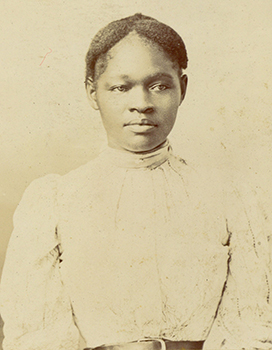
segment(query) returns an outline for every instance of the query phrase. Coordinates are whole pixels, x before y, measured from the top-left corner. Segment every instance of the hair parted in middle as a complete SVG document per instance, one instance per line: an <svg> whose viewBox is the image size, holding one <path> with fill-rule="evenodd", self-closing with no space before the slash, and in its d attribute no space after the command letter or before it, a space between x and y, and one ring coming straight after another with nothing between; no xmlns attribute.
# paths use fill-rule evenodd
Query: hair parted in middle
<svg viewBox="0 0 272 350"><path fill-rule="evenodd" d="M187 54L184 42L177 32L167 25L151 17L136 13L135 15L117 20L110 23L99 31L93 38L86 56L86 66L85 85L87 85L89 80L94 83L105 70L107 66L107 54L109 50L125 37L132 32L136 33L141 37L153 44L157 44L167 55L172 62L177 65L178 69L182 72L182 69L186 69L188 60Z"/></svg>

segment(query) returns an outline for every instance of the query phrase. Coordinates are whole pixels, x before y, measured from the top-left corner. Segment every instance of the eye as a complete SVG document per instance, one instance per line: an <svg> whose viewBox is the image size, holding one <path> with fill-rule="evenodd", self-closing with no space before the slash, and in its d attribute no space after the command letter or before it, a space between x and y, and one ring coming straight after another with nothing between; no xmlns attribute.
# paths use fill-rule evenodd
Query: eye
<svg viewBox="0 0 272 350"><path fill-rule="evenodd" d="M168 89L171 87L168 85L159 83L157 84L152 85L150 89L153 91L163 91Z"/></svg>
<svg viewBox="0 0 272 350"><path fill-rule="evenodd" d="M128 91L128 86L124 85L116 85L118 86L113 86L110 90L114 92L124 92Z"/></svg>

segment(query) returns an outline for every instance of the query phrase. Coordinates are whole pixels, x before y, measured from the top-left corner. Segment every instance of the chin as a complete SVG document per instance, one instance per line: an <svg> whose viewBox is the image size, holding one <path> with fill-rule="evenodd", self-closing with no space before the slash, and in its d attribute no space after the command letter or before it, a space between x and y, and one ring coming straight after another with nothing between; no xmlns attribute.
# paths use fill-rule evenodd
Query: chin
<svg viewBox="0 0 272 350"><path fill-rule="evenodd" d="M126 147L126 150L135 153L147 153L152 151L157 148L166 141L164 140L162 141L154 142L148 142L139 144L135 144L131 145L131 144Z"/></svg>

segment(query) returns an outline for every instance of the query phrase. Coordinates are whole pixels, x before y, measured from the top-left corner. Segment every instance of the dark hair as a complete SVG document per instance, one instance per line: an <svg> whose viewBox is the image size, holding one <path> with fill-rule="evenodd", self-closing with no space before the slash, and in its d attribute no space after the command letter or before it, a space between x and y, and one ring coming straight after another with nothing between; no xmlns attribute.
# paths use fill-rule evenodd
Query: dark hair
<svg viewBox="0 0 272 350"><path fill-rule="evenodd" d="M187 68L187 63L188 61L186 49L183 41L179 35L169 26L151 17L145 16L140 13L136 13L135 15L120 19L112 22L98 32L93 39L86 56L86 74L85 85L88 79L95 81L98 77L106 69L107 61L107 54L110 49L121 40L134 30L139 36L144 38L153 43L158 44L174 63L177 64L180 70Z"/></svg>

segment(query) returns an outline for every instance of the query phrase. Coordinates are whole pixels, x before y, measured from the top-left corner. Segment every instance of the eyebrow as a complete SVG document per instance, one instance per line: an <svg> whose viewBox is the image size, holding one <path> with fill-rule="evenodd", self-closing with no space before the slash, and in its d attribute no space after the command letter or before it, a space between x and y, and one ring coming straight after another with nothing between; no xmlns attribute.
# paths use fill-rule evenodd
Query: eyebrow
<svg viewBox="0 0 272 350"><path fill-rule="evenodd" d="M156 73L156 74L148 76L148 79L157 78L166 78L173 79L172 75L171 75L167 73Z"/></svg>
<svg viewBox="0 0 272 350"><path fill-rule="evenodd" d="M161 72L153 74L152 74L148 76L147 76L145 80L147 81L155 79L163 78L167 78L173 80L173 79L172 75L171 75L167 73L159 73ZM128 75L124 74L125 75L120 75L120 78L125 79L123 80L130 79L130 77Z"/></svg>

